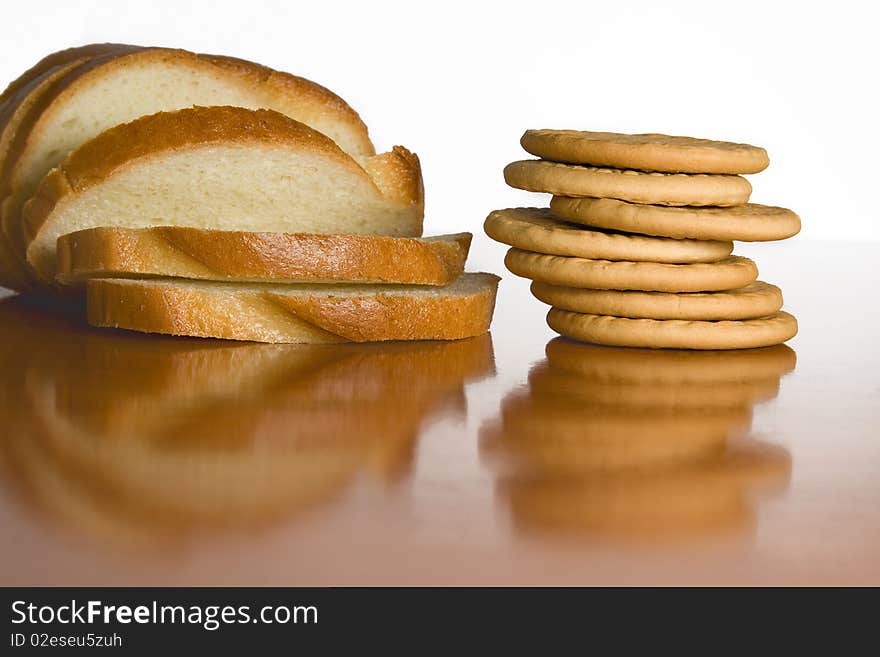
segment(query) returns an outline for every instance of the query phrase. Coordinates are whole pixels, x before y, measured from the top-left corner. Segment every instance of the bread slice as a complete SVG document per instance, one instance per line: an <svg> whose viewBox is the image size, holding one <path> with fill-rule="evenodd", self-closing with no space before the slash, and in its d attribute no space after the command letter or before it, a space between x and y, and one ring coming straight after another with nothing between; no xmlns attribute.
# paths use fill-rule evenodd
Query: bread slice
<svg viewBox="0 0 880 657"><path fill-rule="evenodd" d="M343 150L362 162L376 153L365 126L356 112L339 97L321 86L302 78L234 58L196 54L182 50L106 44L82 47L77 52L57 53L46 59L69 62L74 54L86 58L54 78L23 119L8 177L13 193L4 201L3 218L4 232L23 264L25 244L21 229L21 208L50 169L60 163L68 153L108 128L149 114L199 105L227 105L272 109L305 123L335 140ZM48 68L44 63L38 69Z"/></svg>
<svg viewBox="0 0 880 657"><path fill-rule="evenodd" d="M70 154L66 160L43 180L34 197L26 204L23 217L30 264L44 284L52 283L56 272L56 241L61 235L98 226L138 228L180 226L216 230L372 234L413 237L422 235L423 189L418 157L401 147L364 160L363 167L345 153L329 138L301 123L271 110L251 110L235 107L198 107L174 112L161 112L108 130Z"/></svg>
<svg viewBox="0 0 880 657"><path fill-rule="evenodd" d="M280 343L324 343L408 340L457 339L479 335L487 331L493 314L498 277L491 274L465 274L450 285L442 287L405 286L247 284L187 281L176 279L135 280L127 279L91 279L87 286L88 321L91 325L129 329L143 332Z"/></svg>
<svg viewBox="0 0 880 657"><path fill-rule="evenodd" d="M161 227L142 229L98 227L61 236L57 241L58 280L66 284L80 284L88 278L173 277L207 280L250 282L331 282L448 285L462 273L472 237L469 232L421 239L377 236L221 231L179 227Z"/></svg>
<svg viewBox="0 0 880 657"><path fill-rule="evenodd" d="M20 128L27 123L28 117L39 112L41 101L57 82L72 70L90 61L93 57L114 52L121 52L130 47L114 44L96 44L65 50L49 55L12 82L0 96L0 213L4 204L12 207L9 199L13 166L25 142L25 131ZM0 221L0 284L15 289L25 289L30 279L23 249L13 247L21 244L19 224L15 226L14 233Z"/></svg>

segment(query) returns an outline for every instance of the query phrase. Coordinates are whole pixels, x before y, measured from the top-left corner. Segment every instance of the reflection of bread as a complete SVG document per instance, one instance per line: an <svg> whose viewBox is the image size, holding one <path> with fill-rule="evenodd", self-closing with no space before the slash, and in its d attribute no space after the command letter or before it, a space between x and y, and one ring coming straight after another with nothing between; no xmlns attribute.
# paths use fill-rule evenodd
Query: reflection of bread
<svg viewBox="0 0 880 657"><path fill-rule="evenodd" d="M5 480L15 484L22 500L50 514L57 522L73 527L87 535L111 539L118 543L141 544L150 545L167 541L168 537L161 534L155 527L144 523L138 515L115 512L115 499L97 490L92 493L87 488L89 480L76 475L69 477L63 468L63 462L54 453L46 451L41 434L44 430L32 419L2 438L2 446L11 466L3 474Z"/></svg>
<svg viewBox="0 0 880 657"><path fill-rule="evenodd" d="M283 441L276 431L270 441L259 435L234 436L230 434L216 436L216 440L206 440L207 436L178 435L175 443L168 434L160 441L130 437L125 441L110 440L81 431L51 410L50 401L35 390L32 395L34 411L42 429L43 449L57 456L61 468L68 477L83 478L83 489L112 500L125 510L162 525L197 524L212 526L259 524L280 514L288 514L301 498L311 499L312 493L336 490L355 473L368 447L365 441L351 438L328 437L320 424L307 419L300 425L287 426Z"/></svg>
<svg viewBox="0 0 880 657"><path fill-rule="evenodd" d="M109 433L137 432L161 423L194 407L216 402L220 404L259 394L264 386L293 372L305 373L336 355L330 353L305 349L285 349L276 345L226 343L219 341L202 342L197 340L153 338L137 335L92 332L81 336L82 358L75 358L81 367L75 368L71 362L53 369L32 370L30 377L35 378L40 373L51 374L56 409L68 415L90 431Z"/></svg>
<svg viewBox="0 0 880 657"><path fill-rule="evenodd" d="M0 342L9 349L4 358L9 365L0 376L23 378L17 385L7 379L5 389L22 389L24 377L41 381L50 375L55 406L89 430L113 432L138 417L144 424L152 424L199 401L234 398L251 390L258 391L257 381L267 381L297 367L305 370L311 361L334 357L330 354L307 348L163 337L158 339L122 332L102 332L86 326L78 309L46 308L25 298L11 298L0 301Z"/></svg>
<svg viewBox="0 0 880 657"><path fill-rule="evenodd" d="M14 367L17 376L0 379L0 399L16 399L17 406L3 405L4 416L16 419L16 429L3 435L3 446L12 463L10 471L42 505L89 532L141 541L152 532L157 540L189 528L218 529L259 525L311 508L338 494L360 471L369 470L392 482L408 470L421 425L439 411L461 402L464 383L493 371L493 354L489 335L455 342L324 346L319 347L254 345L185 340L120 340L118 336L82 327L67 334L63 320L16 300L0 301L0 337L5 350L15 341L21 354ZM160 375L123 387L124 374L153 360ZM164 388L190 391L186 400L175 402ZM259 362L244 375L236 373L250 357ZM104 374L106 386L96 385Z"/></svg>
<svg viewBox="0 0 880 657"><path fill-rule="evenodd" d="M547 358L551 367L598 379L662 384L666 382L677 384L687 382L708 384L719 382L749 381L779 377L794 369L796 362L795 352L786 345L734 351L712 351L660 350L613 347L581 344L557 337L549 342L546 349Z"/></svg>
<svg viewBox="0 0 880 657"><path fill-rule="evenodd" d="M749 496L752 490L761 486L786 484L790 473L790 456L786 450L756 443L734 447L721 458L687 464L670 469L654 469L613 473L605 472L578 479L542 478L504 479L498 492L509 501L516 524L526 531L578 534L586 532L593 536L657 538L683 537L741 529L751 525L752 513Z"/></svg>

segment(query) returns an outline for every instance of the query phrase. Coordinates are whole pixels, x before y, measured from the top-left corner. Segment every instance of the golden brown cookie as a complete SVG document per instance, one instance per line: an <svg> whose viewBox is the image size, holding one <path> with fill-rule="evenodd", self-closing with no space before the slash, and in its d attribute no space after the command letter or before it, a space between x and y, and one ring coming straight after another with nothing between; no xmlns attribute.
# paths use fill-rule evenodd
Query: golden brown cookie
<svg viewBox="0 0 880 657"><path fill-rule="evenodd" d="M744 204L749 200L751 185L745 178L733 175L677 174L593 167L563 164L541 160L526 160L510 163L504 170L505 181L512 187L570 197L612 198L638 203L672 206L730 206Z"/></svg>
<svg viewBox="0 0 880 657"><path fill-rule="evenodd" d="M530 251L563 256L575 256L594 259L659 262L671 263L713 262L729 256L733 247L732 242L670 239L588 229L560 221L547 208L512 208L493 211L485 220L484 229L488 236L499 242Z"/></svg>
<svg viewBox="0 0 880 657"><path fill-rule="evenodd" d="M508 251L505 261L507 268L516 275L542 282L567 287L582 288L671 292L698 292L735 289L747 285L756 279L758 271L753 261L739 256L731 256L714 263L673 264L644 262L617 262L541 254L513 248Z"/></svg>
<svg viewBox="0 0 880 657"><path fill-rule="evenodd" d="M770 346L785 342L797 334L797 320L787 312L779 312L764 318L734 321L701 321L634 319L578 313L552 308L547 317L548 325L563 336L590 343L632 347L718 350L723 349L739 349Z"/></svg>
<svg viewBox="0 0 880 657"><path fill-rule="evenodd" d="M526 130L520 143L527 152L542 158L558 162L650 171L681 173L731 174L748 174L760 172L768 166L769 160L766 149L746 144L661 134L629 134L568 130L543 130Z"/></svg>
<svg viewBox="0 0 880 657"><path fill-rule="evenodd" d="M782 292L778 287L760 281L756 281L744 287L727 291L691 293L677 293L586 289L557 286L534 281L530 289L535 297L547 304L561 309L582 313L632 318L696 320L729 320L750 319L769 316L780 310L783 304Z"/></svg>
<svg viewBox="0 0 880 657"><path fill-rule="evenodd" d="M584 225L648 235L709 240L766 241L785 239L798 233L801 226L800 218L793 211L783 208L750 203L732 207L687 208L637 204L611 199L573 198L555 195L550 205L555 215L564 220Z"/></svg>

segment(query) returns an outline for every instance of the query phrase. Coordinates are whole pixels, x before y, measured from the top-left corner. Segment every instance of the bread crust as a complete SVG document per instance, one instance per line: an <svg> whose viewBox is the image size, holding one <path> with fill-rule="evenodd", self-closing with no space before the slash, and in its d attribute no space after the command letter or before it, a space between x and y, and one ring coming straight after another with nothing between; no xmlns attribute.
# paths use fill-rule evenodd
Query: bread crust
<svg viewBox="0 0 880 657"><path fill-rule="evenodd" d="M206 280L348 282L444 285L451 283L462 273L472 238L470 232L425 239L378 236L220 231L180 227L161 227L142 229L99 227L65 235L58 239L58 279L65 284L78 284L89 278L150 277L176 277Z"/></svg>
<svg viewBox="0 0 880 657"><path fill-rule="evenodd" d="M95 62L105 61L112 57L142 49L138 47L121 44L98 44L62 51L46 58L33 69L43 70L41 74L32 76L26 83L15 84L17 90L3 109L4 157L0 167L0 189L2 193L2 207L0 211L0 231L11 256L7 261L18 279L15 283L16 289L24 290L32 287L33 279L25 254L25 242L21 220L21 207L25 200L24 195L17 187L18 164L27 147L31 130L69 79ZM48 67L43 64L47 60L55 62L55 66Z"/></svg>
<svg viewBox="0 0 880 657"><path fill-rule="evenodd" d="M226 78L237 81L242 87L266 95L265 104L286 104L290 98L296 98L297 104L322 114L336 114L336 120L347 125L352 134L352 157L363 158L375 154L375 149L369 138L367 129L357 113L340 97L318 84L291 74L277 71L261 65L236 58L214 55L202 55L180 49L119 45L103 55L94 57L84 65L68 73L46 98L45 106L29 127L29 132L38 136L44 126L64 105L67 99L75 95L82 88L94 83L95 78L141 63L159 62L194 68L204 74L219 72Z"/></svg>
<svg viewBox="0 0 880 657"><path fill-rule="evenodd" d="M408 206L424 209L424 189L420 163L418 156L402 146L396 145L391 151L370 157L361 164L379 190L385 197Z"/></svg>
<svg viewBox="0 0 880 657"><path fill-rule="evenodd" d="M107 43L100 43L68 48L49 54L9 84L0 96L0 106L15 97L24 87L51 70L74 61L80 58L103 54L114 48L122 47L123 44Z"/></svg>
<svg viewBox="0 0 880 657"><path fill-rule="evenodd" d="M261 85L269 93L274 106L283 105L288 98L297 98L298 102L310 102L313 110L325 114L335 114L337 120L345 121L350 131L351 149L344 149L357 160L375 155L376 150L369 136L367 127L357 112L342 98L325 87L312 81L283 71L279 71L245 60L226 56L198 54L199 60L209 62L219 68L248 80L255 85ZM185 57L191 58L192 53L176 49L176 53L185 53Z"/></svg>
<svg viewBox="0 0 880 657"><path fill-rule="evenodd" d="M363 293L333 295L306 289L279 290L280 286L251 286L211 283L185 285L173 280L141 281L114 279L91 279L87 286L88 321L91 325L129 329L145 332L267 342L332 343L395 340L451 340L481 335L488 330L494 309L498 277L490 274L465 274L444 293L444 288L384 289L380 286L363 286Z"/></svg>

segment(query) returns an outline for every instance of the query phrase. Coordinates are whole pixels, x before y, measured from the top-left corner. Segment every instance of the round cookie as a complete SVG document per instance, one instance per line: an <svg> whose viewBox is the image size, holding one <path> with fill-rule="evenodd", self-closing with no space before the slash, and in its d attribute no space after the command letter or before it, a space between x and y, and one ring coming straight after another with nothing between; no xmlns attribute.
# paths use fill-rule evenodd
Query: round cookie
<svg viewBox="0 0 880 657"><path fill-rule="evenodd" d="M760 172L770 164L766 149L746 144L659 134L629 134L568 130L543 130L526 130L520 142L524 149L533 155L557 162L649 171L681 173L730 174L748 174Z"/></svg>
<svg viewBox="0 0 880 657"><path fill-rule="evenodd" d="M532 294L541 301L557 308L581 313L631 318L695 320L730 320L751 319L769 316L780 310L783 304L782 292L778 287L760 281L756 281L744 287L727 291L700 293L678 293L584 289L565 287L536 282L531 285Z"/></svg>
<svg viewBox="0 0 880 657"><path fill-rule="evenodd" d="M636 203L675 206L731 206L747 203L751 192L751 184L743 177L732 175L653 173L632 170L603 168L564 164L540 160L524 160L508 164L504 170L505 181L512 187L570 197L590 197L618 199Z"/></svg>
<svg viewBox="0 0 880 657"><path fill-rule="evenodd" d="M747 285L757 278L757 268L752 260L738 256L730 256L714 263L673 264L646 262L617 262L540 254L511 247L505 258L505 265L514 274L537 281L565 287L603 289L656 291L663 292L699 292L736 289Z"/></svg>
<svg viewBox="0 0 880 657"><path fill-rule="evenodd" d="M801 221L798 215L789 209L750 203L732 207L687 208L637 204L611 199L573 198L555 195L550 206L555 215L564 220L585 225L648 235L708 240L769 241L785 239L799 233Z"/></svg>
<svg viewBox="0 0 880 657"><path fill-rule="evenodd" d="M795 336L798 330L796 318L785 312L778 312L766 318L734 321L695 321L673 320L634 319L578 313L552 308L547 315L548 325L563 336L586 342L609 345L635 347L714 350L719 349L739 349L770 346L782 343Z"/></svg>
<svg viewBox="0 0 880 657"><path fill-rule="evenodd" d="M714 262L730 255L734 246L731 241L682 240L634 235L588 229L559 221L547 208L513 208L493 211L485 220L484 229L488 236L499 242L530 251L563 256L575 256L594 259L661 262L668 263Z"/></svg>

